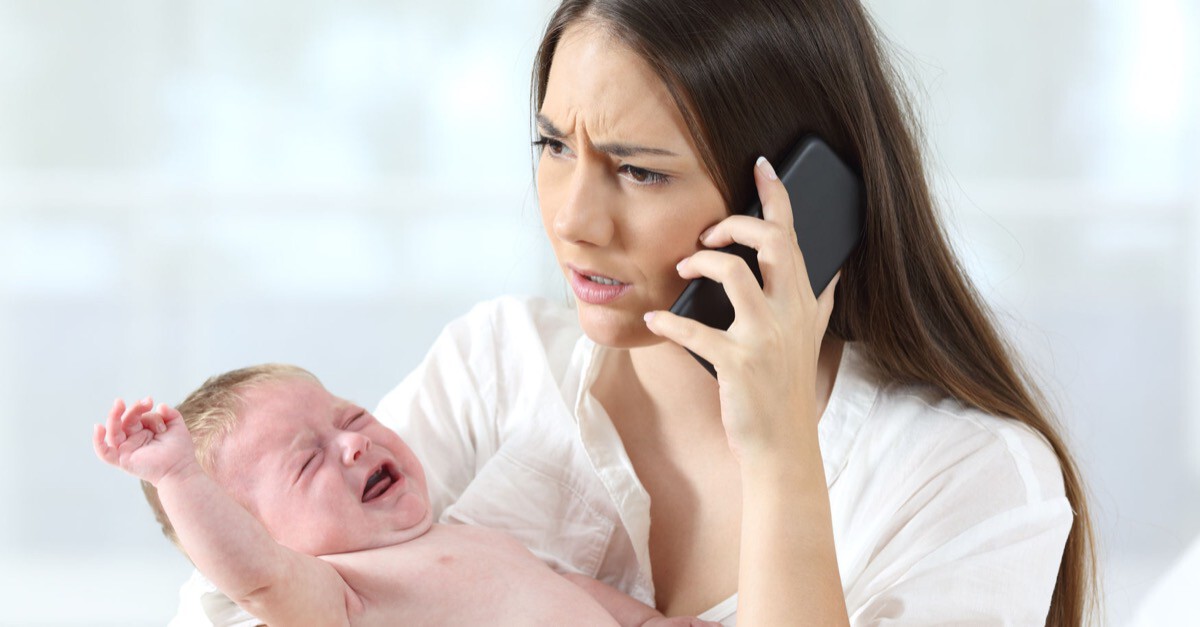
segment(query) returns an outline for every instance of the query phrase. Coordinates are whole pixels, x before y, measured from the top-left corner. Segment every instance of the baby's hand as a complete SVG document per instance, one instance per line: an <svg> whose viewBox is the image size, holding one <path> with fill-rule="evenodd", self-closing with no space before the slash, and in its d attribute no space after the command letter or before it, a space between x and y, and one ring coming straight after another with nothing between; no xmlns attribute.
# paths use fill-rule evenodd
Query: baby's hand
<svg viewBox="0 0 1200 627"><path fill-rule="evenodd" d="M155 485L165 476L187 470L196 462L193 442L179 412L165 404L160 404L157 411L152 411L153 401L148 397L126 408L122 400L118 399L111 410L106 425L95 424L93 442L97 456L104 461Z"/></svg>

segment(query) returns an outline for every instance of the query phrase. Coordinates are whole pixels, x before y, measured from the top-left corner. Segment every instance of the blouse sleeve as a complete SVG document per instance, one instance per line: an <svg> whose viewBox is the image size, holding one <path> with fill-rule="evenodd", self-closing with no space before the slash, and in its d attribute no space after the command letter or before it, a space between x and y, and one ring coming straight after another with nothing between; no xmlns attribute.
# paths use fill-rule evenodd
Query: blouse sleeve
<svg viewBox="0 0 1200 627"><path fill-rule="evenodd" d="M375 412L378 419L401 436L421 461L427 481L435 519L462 494L477 472L497 449L495 339L491 336L492 325L487 312L477 307L472 313L453 322L444 329L418 367L382 399Z"/></svg>
<svg viewBox="0 0 1200 627"><path fill-rule="evenodd" d="M537 423L530 418L564 406L559 379L564 376L580 331L571 311L544 300L503 297L477 305L471 312L447 326L420 365L380 402L375 415L384 424L397 432L415 452L424 467L436 520L466 492L468 486L506 443L529 436ZM551 423L569 422L569 416L563 416Z"/></svg>
<svg viewBox="0 0 1200 627"><path fill-rule="evenodd" d="M874 541L859 558L862 568L846 591L852 626L956 624L969 625L1044 625L1073 513L1063 491L1061 472L1050 446L1030 429L1011 421L976 414L949 427L931 447L923 448L915 441L899 442L914 447L908 460L922 460L901 471L888 487L895 489L891 512L876 512L875 519L853 523L860 528L875 526Z"/></svg>

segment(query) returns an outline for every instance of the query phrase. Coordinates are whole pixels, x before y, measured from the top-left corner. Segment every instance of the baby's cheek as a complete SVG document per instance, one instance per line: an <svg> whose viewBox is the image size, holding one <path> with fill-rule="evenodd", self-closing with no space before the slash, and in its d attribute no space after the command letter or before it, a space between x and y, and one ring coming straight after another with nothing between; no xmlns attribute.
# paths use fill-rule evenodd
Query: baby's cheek
<svg viewBox="0 0 1200 627"><path fill-rule="evenodd" d="M328 516L319 521L310 521L311 526L308 535L316 541L307 553L311 555L327 555L351 552L361 550L368 547L366 542L356 536L355 532L358 527L355 512L351 511L342 516Z"/></svg>
<svg viewBox="0 0 1200 627"><path fill-rule="evenodd" d="M339 494L337 498L328 498L308 504L300 511L296 512L297 520L303 527L303 533L313 542L313 547L309 554L322 555L354 551L364 549L356 539L356 530L360 528L363 514L361 503L345 494ZM347 491L344 483L325 486L322 495L333 496L335 490Z"/></svg>
<svg viewBox="0 0 1200 627"><path fill-rule="evenodd" d="M251 513L256 515L268 533L275 541L293 550L303 553L313 555L313 541L320 538L321 534L315 534L311 510L306 504L294 498L289 498L276 494L263 499L258 505L258 511L251 509Z"/></svg>
<svg viewBox="0 0 1200 627"><path fill-rule="evenodd" d="M275 540L286 547L301 553L314 556L323 555L338 552L334 550L336 530L331 525L318 524L305 515L300 516L280 525L276 525L271 534Z"/></svg>

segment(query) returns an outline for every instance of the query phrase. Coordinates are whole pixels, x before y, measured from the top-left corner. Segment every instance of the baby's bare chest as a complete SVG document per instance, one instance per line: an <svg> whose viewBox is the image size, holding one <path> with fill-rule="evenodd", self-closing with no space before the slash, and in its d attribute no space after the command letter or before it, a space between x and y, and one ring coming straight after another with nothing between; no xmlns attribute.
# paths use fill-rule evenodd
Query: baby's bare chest
<svg viewBox="0 0 1200 627"><path fill-rule="evenodd" d="M360 601L353 625L435 625L458 624L521 625L577 624L582 625L614 625L612 619L590 596L546 566L519 543L504 533L458 525L436 525L425 536L404 544L325 558L333 564Z"/></svg>

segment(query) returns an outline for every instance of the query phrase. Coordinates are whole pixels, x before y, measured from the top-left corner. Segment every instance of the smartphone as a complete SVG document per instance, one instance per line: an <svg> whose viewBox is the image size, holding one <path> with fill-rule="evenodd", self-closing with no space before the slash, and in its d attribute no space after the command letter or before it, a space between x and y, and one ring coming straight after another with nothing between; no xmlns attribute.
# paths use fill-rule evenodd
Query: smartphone
<svg viewBox="0 0 1200 627"><path fill-rule="evenodd" d="M861 240L865 213L865 193L861 179L816 135L807 135L800 140L789 156L776 171L789 193L798 243L805 260L810 282L817 296L821 293ZM721 330L729 329L734 319L734 310L722 286L711 279L701 277L690 282L669 311ZM748 264L761 288L763 281L755 249L735 243L717 250L739 256ZM762 219L762 205L757 200L743 214ZM717 373L711 363L692 353L702 366L715 377Z"/></svg>

